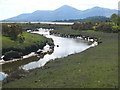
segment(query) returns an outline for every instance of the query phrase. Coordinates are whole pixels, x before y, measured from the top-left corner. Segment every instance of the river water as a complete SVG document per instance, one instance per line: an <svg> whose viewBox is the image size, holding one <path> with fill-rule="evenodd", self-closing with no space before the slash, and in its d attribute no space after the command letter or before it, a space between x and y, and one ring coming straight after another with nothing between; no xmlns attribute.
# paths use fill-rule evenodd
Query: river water
<svg viewBox="0 0 120 90"><path fill-rule="evenodd" d="M91 47L92 46L88 45L88 42L84 40L82 40L78 38L75 39L71 38L65 38L52 35L49 34L49 30L44 29L40 28L42 29L39 29L39 31L35 31L31 33L34 33L41 34L47 37L48 38L52 38L54 42L55 45L53 53L51 55L47 54L42 58L38 61L32 62L30 62L30 63L23 66L22 65L22 69L28 70L31 69L37 68L45 65L48 61L53 60L57 58L60 58L65 57L69 55L81 52Z"/></svg>

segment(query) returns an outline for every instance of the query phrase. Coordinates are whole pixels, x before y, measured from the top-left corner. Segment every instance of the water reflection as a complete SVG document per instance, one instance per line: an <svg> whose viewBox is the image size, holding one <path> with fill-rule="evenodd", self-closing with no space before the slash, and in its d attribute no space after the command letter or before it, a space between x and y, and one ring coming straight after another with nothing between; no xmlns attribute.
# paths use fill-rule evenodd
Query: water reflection
<svg viewBox="0 0 120 90"><path fill-rule="evenodd" d="M78 38L74 39L70 38L66 38L54 36L49 34L49 30L46 31L45 29L39 29L39 31L34 31L33 33L41 34L49 38L52 38L54 40L55 48L54 46L54 51L51 55L47 54L42 58L38 61L32 62L23 66L22 68L26 70L37 68L45 65L48 61L53 60L57 58L65 57L71 54L73 54L81 52L91 47L89 46L91 45L86 44L88 43L83 40L77 39Z"/></svg>
<svg viewBox="0 0 120 90"><path fill-rule="evenodd" d="M8 75L2 72L0 72L0 80L2 80L8 76Z"/></svg>

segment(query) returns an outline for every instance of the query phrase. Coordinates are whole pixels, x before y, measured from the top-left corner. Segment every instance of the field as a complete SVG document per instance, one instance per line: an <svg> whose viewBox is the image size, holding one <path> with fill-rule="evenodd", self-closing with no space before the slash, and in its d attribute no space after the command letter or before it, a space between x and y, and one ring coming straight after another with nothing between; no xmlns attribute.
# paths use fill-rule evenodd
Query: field
<svg viewBox="0 0 120 90"><path fill-rule="evenodd" d="M3 88L117 88L118 86L118 34L116 33L107 33L91 31L92 30L86 31L79 31L71 30L69 26L67 27L64 26L52 32L57 32L65 34L78 35L78 34L97 38L103 42L98 45L98 46L92 48L86 49L88 50L81 52L83 53L78 53L70 56L54 60L47 64L46 65L46 66L42 68L38 68L30 71L28 75L27 73L27 76L8 83L3 86Z"/></svg>

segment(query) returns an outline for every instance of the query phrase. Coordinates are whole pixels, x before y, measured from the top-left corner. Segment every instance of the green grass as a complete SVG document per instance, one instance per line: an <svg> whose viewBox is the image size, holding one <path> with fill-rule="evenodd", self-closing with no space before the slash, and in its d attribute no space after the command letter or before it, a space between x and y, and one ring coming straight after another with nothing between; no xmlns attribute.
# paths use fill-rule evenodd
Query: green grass
<svg viewBox="0 0 120 90"><path fill-rule="evenodd" d="M49 63L45 66L46 68L42 69L40 68L32 70L30 72L27 76L27 77L22 78L6 84L2 87L7 88L113 88L118 87L118 34L113 33L93 32L87 32L72 31L69 27L67 30L67 28L63 30L62 29L57 31L58 32L70 34L81 34L87 36L99 38L101 38L102 42L101 44L93 48L87 49L87 50L80 53L68 56L68 57L57 59L56 60Z"/></svg>
<svg viewBox="0 0 120 90"><path fill-rule="evenodd" d="M108 22L104 23L107 24L116 25L114 22Z"/></svg>
<svg viewBox="0 0 120 90"><path fill-rule="evenodd" d="M2 39L3 49L12 47L17 48L24 48L24 47L32 45L36 43L36 42L40 42L41 44L42 41L46 41L46 38L42 36L28 33L26 32L23 33L23 34L25 38L25 39L24 43L19 43L19 41L17 40L11 40L10 37L7 37L3 36ZM9 45L8 46L8 44L9 44Z"/></svg>
<svg viewBox="0 0 120 90"><path fill-rule="evenodd" d="M19 42L19 40L11 40L11 38L10 37L2 36L2 43L3 55L6 51L7 52L11 50L15 50L23 52L25 52L27 47L28 50L29 49L33 50L32 49L31 47L34 46L38 46L39 48L43 48L43 47L46 43L51 44L53 43L52 40L40 35L28 33L26 32L24 32L23 35L25 38L24 42L22 43Z"/></svg>
<svg viewBox="0 0 120 90"><path fill-rule="evenodd" d="M67 34L74 35L79 35L81 33L77 30L75 30L71 29L71 26L59 26L55 28L56 29L50 32L55 32L63 34Z"/></svg>

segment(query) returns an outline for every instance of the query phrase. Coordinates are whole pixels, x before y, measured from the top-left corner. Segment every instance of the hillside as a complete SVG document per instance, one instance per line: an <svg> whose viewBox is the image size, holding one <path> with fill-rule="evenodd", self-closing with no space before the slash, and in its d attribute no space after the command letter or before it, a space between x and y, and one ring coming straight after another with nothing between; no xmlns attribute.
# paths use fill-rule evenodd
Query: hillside
<svg viewBox="0 0 120 90"><path fill-rule="evenodd" d="M117 10L104 8L100 7L95 7L85 10L79 10L70 6L66 5L63 6L55 10L40 10L34 11L36 12L22 14L15 17L13 17L2 21L51 21L58 20L73 19L81 19L93 16L104 16L109 17L111 14L119 12Z"/></svg>
<svg viewBox="0 0 120 90"><path fill-rule="evenodd" d="M92 22L105 21L109 21L110 19L104 16L91 16L93 17L89 17L82 19L75 19L63 20L56 20L52 22L91 22L92 20Z"/></svg>

